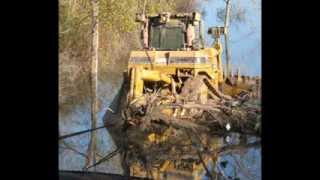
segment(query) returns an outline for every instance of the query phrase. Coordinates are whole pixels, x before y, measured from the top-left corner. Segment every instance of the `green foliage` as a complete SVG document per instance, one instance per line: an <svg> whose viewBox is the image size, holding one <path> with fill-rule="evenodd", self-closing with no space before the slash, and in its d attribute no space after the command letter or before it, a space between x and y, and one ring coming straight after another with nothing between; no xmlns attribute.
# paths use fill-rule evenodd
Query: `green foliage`
<svg viewBox="0 0 320 180"><path fill-rule="evenodd" d="M59 52L63 52L67 49L70 51L76 52L80 49L87 48L89 44L88 38L90 30L90 8L91 10L90 4L87 0L83 1L69 0L70 1L64 0L59 0Z"/></svg>
<svg viewBox="0 0 320 180"><path fill-rule="evenodd" d="M136 2L135 0L116 0L112 1L108 0L110 1L101 1L100 4L100 17L99 15L100 22L104 27L108 27L114 30L116 30L116 32L129 32L134 30L135 29L134 16L137 11L137 7Z"/></svg>
<svg viewBox="0 0 320 180"><path fill-rule="evenodd" d="M174 12L175 10L176 2L173 0L169 0L165 1L163 0L161 1L148 1L149 3L147 5L146 9L146 13L150 13L151 14L163 12L165 11L166 12Z"/></svg>

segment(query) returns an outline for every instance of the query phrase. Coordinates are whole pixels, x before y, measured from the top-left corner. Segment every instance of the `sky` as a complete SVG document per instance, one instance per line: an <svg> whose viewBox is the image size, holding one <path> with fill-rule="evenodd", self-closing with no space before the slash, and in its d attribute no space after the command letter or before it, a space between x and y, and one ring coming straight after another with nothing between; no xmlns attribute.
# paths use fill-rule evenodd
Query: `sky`
<svg viewBox="0 0 320 180"><path fill-rule="evenodd" d="M261 0L230 0L233 1L232 5L240 6L248 10L245 16L247 22L241 23L231 23L229 29L229 36L231 56L231 62L233 69L234 73L239 66L242 75L248 75L252 76L261 75ZM203 17L204 21L205 34L209 27L216 26L223 26L223 22L219 21L216 16L218 8L225 8L225 4L224 0L210 0L207 2L203 2L201 7L206 13L205 17ZM213 41L212 37L206 34L206 41L211 45ZM223 61L225 64L225 50L223 56ZM221 41L224 46L224 39L222 35Z"/></svg>

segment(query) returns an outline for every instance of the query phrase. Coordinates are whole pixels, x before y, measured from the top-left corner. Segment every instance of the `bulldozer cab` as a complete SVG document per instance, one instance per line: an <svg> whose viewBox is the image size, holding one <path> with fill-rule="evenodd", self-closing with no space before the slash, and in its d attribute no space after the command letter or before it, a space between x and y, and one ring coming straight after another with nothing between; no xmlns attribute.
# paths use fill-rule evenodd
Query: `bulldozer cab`
<svg viewBox="0 0 320 180"><path fill-rule="evenodd" d="M188 13L179 13L173 15L167 12L154 15L149 15L137 14L136 21L144 24L141 35L145 49L150 49L159 51L168 50L198 50L204 48L204 43L202 29L202 25L201 16L198 12Z"/></svg>

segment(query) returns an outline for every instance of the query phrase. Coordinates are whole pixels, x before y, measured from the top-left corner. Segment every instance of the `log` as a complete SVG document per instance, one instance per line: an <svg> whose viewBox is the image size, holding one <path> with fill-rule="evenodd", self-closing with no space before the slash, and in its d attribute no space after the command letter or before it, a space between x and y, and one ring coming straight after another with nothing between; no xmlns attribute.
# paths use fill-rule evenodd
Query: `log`
<svg viewBox="0 0 320 180"><path fill-rule="evenodd" d="M203 81L207 86L210 91L211 89L212 93L213 93L220 98L228 100L232 100L232 97L224 94L219 90L213 86L207 78L204 78Z"/></svg>
<svg viewBox="0 0 320 180"><path fill-rule="evenodd" d="M219 108L223 107L219 105L215 105L211 104L210 105L206 104L173 104L171 105L167 105L164 107L175 108L179 108L192 109L194 108L208 111L212 111L221 112L221 110Z"/></svg>

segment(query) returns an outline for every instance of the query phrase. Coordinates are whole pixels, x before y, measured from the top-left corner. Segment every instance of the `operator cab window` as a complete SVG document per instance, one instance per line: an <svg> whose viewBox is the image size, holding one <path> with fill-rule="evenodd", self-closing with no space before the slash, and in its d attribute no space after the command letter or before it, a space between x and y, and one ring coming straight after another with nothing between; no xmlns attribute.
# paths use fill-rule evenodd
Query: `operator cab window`
<svg viewBox="0 0 320 180"><path fill-rule="evenodd" d="M184 27L178 25L174 26L165 24L152 24L150 28L151 32L150 31L151 36L149 37L151 48L154 48L158 50L174 50L184 48L185 40L185 34Z"/></svg>

